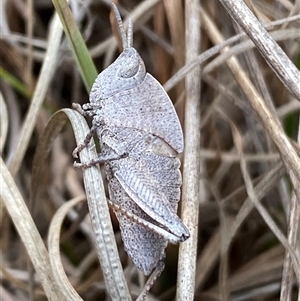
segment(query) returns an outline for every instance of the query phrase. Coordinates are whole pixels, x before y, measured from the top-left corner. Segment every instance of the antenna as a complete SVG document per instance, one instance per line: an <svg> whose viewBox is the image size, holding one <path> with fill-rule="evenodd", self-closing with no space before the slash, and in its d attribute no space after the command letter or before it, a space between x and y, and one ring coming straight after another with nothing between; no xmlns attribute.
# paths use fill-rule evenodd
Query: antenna
<svg viewBox="0 0 300 301"><path fill-rule="evenodd" d="M112 6L116 19L119 31L121 36L123 49L130 47L128 45L129 39L129 37L127 42L127 39L123 24L120 14L115 4L113 3L112 2ZM132 34L132 29L131 30L131 36ZM132 36L131 39L132 41ZM132 25L130 26L132 27Z"/></svg>
<svg viewBox="0 0 300 301"><path fill-rule="evenodd" d="M128 47L132 47L133 43L133 24L131 19L129 19L128 22L127 38L127 45Z"/></svg>

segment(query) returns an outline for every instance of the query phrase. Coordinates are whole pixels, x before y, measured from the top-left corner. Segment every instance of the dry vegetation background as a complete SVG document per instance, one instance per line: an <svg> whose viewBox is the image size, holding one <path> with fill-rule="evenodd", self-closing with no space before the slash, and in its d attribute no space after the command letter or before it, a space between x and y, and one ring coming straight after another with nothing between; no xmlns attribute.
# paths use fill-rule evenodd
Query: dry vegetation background
<svg viewBox="0 0 300 301"><path fill-rule="evenodd" d="M199 13L195 16L194 6L199 1L145 1L123 0L117 4L124 19L130 14L134 24L134 46L144 60L147 70L165 86L174 104L184 128L186 143L183 168L183 210L185 220L193 236L182 246L179 273L184 286L193 285L185 291L177 284L178 246L167 247L166 268L151 290L150 300L175 300L176 285L178 300L300 300L299 278L300 246L299 151L298 146L300 102L278 78L232 19L219 1L201 1ZM50 224L59 207L65 209L60 214L62 226L57 221L50 245L57 243L61 231L59 246L62 263L69 280L83 300L108 300L103 275L98 260L82 182L82 172L73 169L72 151L76 145L72 128L69 122L54 141L54 135L63 123L59 118L55 120L44 145L40 145L39 157L33 161L38 142L49 119L58 110L71 107L72 102L84 103L88 101L88 95L66 39L53 16L54 8L51 0L2 0L1 5L1 96L1 204L0 299L4 301L19 300L47 300L45 290L50 300L81 300L67 292L69 299L61 294L61 279L55 285L56 270L49 262L48 254L39 237L38 232L46 245ZM112 38L110 18L110 1L93 0L73 1L69 4L98 71L102 70L116 58L120 51ZM245 2L262 24L268 24L267 29L294 64L300 67L300 20L298 0L246 0ZM115 216L111 214L114 232L127 283L135 300L145 280L133 266L124 250ZM259 117L252 107L251 96L241 84L240 76L245 76L264 101L276 128L268 127L269 117ZM278 132L294 148L296 161L289 160L290 151L284 157L272 141ZM201 67L201 79L199 69L182 69L185 65L185 56L190 62L196 54L204 53L193 64ZM235 56L237 65L227 65L226 58ZM227 53L215 44L224 45L222 41L227 41ZM202 26L194 29L190 24L197 24L197 17ZM28 215L22 204L23 199L30 211ZM54 262L60 263L54 249ZM192 280L195 260L195 284Z"/></svg>

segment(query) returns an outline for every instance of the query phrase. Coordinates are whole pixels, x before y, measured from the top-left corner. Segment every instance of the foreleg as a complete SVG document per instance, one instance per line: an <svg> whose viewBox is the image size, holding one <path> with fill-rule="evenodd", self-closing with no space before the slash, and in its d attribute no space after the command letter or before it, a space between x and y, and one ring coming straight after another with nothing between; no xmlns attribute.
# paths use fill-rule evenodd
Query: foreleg
<svg viewBox="0 0 300 301"><path fill-rule="evenodd" d="M88 133L83 142L84 143L80 143L73 151L72 154L74 158L78 158L78 153L80 153L89 143L92 138L96 132L97 128L96 126L92 126L89 133Z"/></svg>
<svg viewBox="0 0 300 301"><path fill-rule="evenodd" d="M94 166L98 164L104 163L108 161L118 160L124 158L128 156L128 154L126 153L120 155L112 151L111 153L108 153L104 155L103 154L99 154L98 157L93 159L86 163L82 163L74 162L74 167L77 168L84 168L84 169L89 167Z"/></svg>

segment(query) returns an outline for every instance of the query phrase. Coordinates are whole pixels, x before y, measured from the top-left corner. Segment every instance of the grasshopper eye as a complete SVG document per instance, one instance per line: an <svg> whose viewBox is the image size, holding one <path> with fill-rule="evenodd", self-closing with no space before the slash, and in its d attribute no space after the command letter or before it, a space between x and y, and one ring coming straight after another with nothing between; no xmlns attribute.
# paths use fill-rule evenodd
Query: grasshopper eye
<svg viewBox="0 0 300 301"><path fill-rule="evenodd" d="M123 66L120 69L118 73L118 76L122 78L129 78L134 77L137 73L139 69L139 63L135 60L136 61L128 62L130 63Z"/></svg>
<svg viewBox="0 0 300 301"><path fill-rule="evenodd" d="M135 49L131 47L124 49L123 53L119 56L120 62L119 67L117 71L117 77L126 79L130 79L135 77L139 77L139 74L142 68L144 71L144 66L143 62Z"/></svg>

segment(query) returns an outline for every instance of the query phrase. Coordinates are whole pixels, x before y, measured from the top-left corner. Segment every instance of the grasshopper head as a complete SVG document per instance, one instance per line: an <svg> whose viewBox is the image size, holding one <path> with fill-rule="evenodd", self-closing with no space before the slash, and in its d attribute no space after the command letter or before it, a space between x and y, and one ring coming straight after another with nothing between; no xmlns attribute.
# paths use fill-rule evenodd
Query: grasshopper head
<svg viewBox="0 0 300 301"><path fill-rule="evenodd" d="M145 77L146 73L145 66L143 61L136 50L132 46L124 49L120 56L108 67L98 75L93 85L90 95L90 102L93 103L106 99L124 91L131 89L141 84Z"/></svg>

